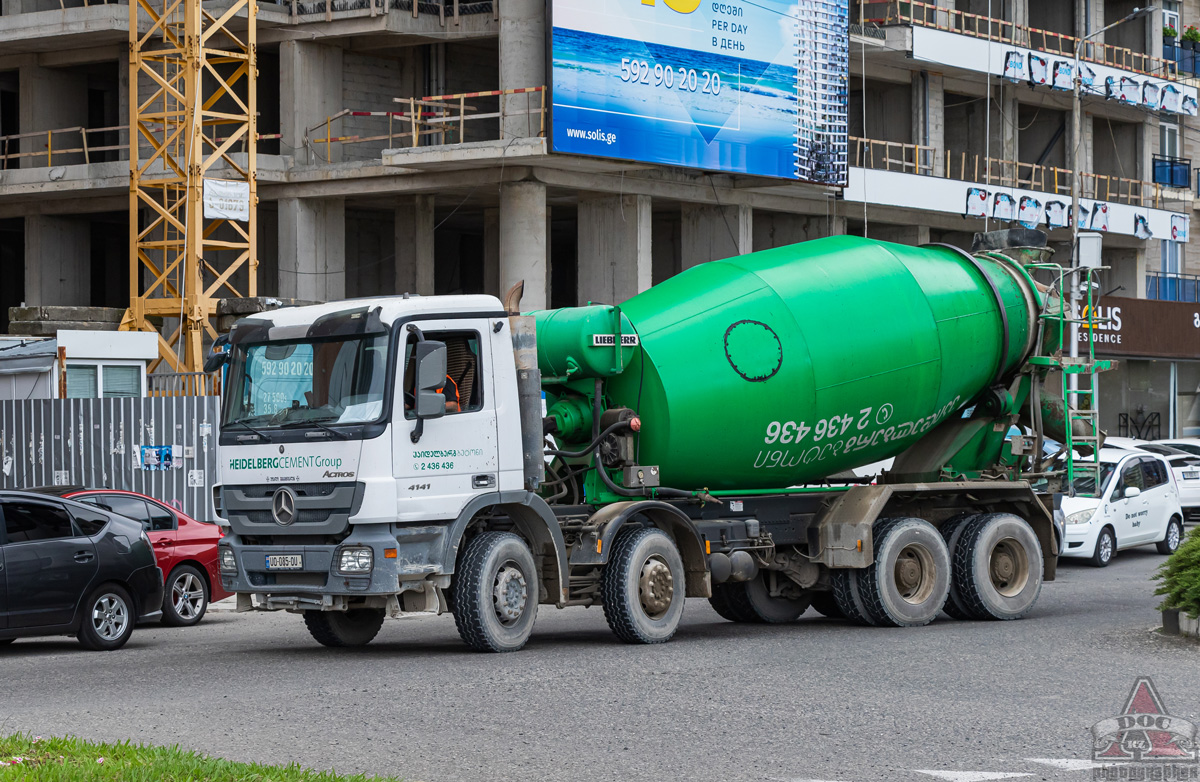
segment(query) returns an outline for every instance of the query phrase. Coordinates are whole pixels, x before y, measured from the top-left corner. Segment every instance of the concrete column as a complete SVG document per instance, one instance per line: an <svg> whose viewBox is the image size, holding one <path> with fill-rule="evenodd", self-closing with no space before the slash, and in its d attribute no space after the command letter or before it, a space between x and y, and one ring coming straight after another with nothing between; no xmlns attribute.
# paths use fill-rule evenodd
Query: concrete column
<svg viewBox="0 0 1200 782"><path fill-rule="evenodd" d="M1015 163L1019 158L1019 142L1018 119L1019 105L1015 86L1001 81L994 89L993 95L991 127L991 156L1007 162L1003 165L993 167L993 174L999 174L1005 178L1005 184L1015 185L1017 170Z"/></svg>
<svg viewBox="0 0 1200 782"><path fill-rule="evenodd" d="M307 199L287 198L279 200L279 289L281 297L315 301L327 301L345 298L345 204L343 198Z"/></svg>
<svg viewBox="0 0 1200 782"><path fill-rule="evenodd" d="M681 266L686 269L701 263L733 257L751 252L753 247L753 209L748 206L714 206L684 203L682 207L681 252Z"/></svg>
<svg viewBox="0 0 1200 782"><path fill-rule="evenodd" d="M547 82L545 65L546 7L544 0L503 0L500 5L499 64L499 89L504 90L543 86ZM541 121L536 114L501 117L501 138L538 136ZM524 111L526 104L524 96L501 96L501 107L510 106L515 111ZM540 104L531 100L530 107Z"/></svg>
<svg viewBox="0 0 1200 782"><path fill-rule="evenodd" d="M409 292L424 295L434 295L434 211L435 197L431 195L419 195L409 199L402 199L395 212L395 293Z"/></svg>
<svg viewBox="0 0 1200 782"><path fill-rule="evenodd" d="M753 216L753 248L754 252L785 246L828 236L845 234L846 229L846 217L828 217L824 215L803 215L757 210Z"/></svg>
<svg viewBox="0 0 1200 782"><path fill-rule="evenodd" d="M522 311L548 308L549 303L548 216L545 185L537 182L514 182L502 185L500 197L499 220L499 286L502 294L517 282L524 282L524 294L520 305Z"/></svg>
<svg viewBox="0 0 1200 782"><path fill-rule="evenodd" d="M500 284L500 233L499 210L495 208L484 209L484 246L483 275L484 293L500 297L503 293Z"/></svg>
<svg viewBox="0 0 1200 782"><path fill-rule="evenodd" d="M307 133L309 138L325 138L323 123L343 108L343 51L340 47L305 41L286 41L280 44L280 131L285 150L290 150L298 163L323 163L327 157L332 157L332 163L342 160L340 145L318 145L310 151L304 141ZM309 135L308 129L322 125ZM331 127L332 134L337 136L336 127Z"/></svg>
<svg viewBox="0 0 1200 782"><path fill-rule="evenodd" d="M1010 0L1012 12L1009 21L1013 22L1014 26L1013 35L1016 43L1027 47L1030 43L1028 31L1030 22L1029 9L1029 0Z"/></svg>
<svg viewBox="0 0 1200 782"><path fill-rule="evenodd" d="M91 232L89 223L86 219L40 215L32 215L25 218L25 301L28 306L90 305Z"/></svg>
<svg viewBox="0 0 1200 782"><path fill-rule="evenodd" d="M31 62L19 68L20 89L19 94L20 132L24 133L86 126L88 103L87 75L85 70L46 68ZM77 133L52 135L51 143L62 148L79 148L81 139ZM48 143L45 136L22 140L22 152L45 152ZM83 154L68 155L54 155L49 163L54 166L84 163ZM20 159L22 168L46 167L48 163L48 157L40 154Z"/></svg>
<svg viewBox="0 0 1200 782"><path fill-rule="evenodd" d="M914 246L930 243L930 231L928 226L916 225L890 225L872 221L869 225L870 238L885 241Z"/></svg>
<svg viewBox="0 0 1200 782"><path fill-rule="evenodd" d="M1115 297L1136 298L1145 298L1146 286L1145 274L1147 266L1146 254L1145 250L1126 248L1105 248L1102 254L1102 262L1111 269L1103 273L1107 279L1104 280L1108 291L1120 287L1120 290L1115 290L1111 295Z"/></svg>
<svg viewBox="0 0 1200 782"><path fill-rule="evenodd" d="M918 163L921 168L920 173L943 176L945 165L945 124L944 109L945 103L944 78L942 74L924 71L913 74L912 104L912 114L913 120L912 137L915 144L932 147L932 152L923 153Z"/></svg>
<svg viewBox="0 0 1200 782"><path fill-rule="evenodd" d="M652 235L651 198L647 196L628 195L580 200L578 206L578 300L581 304L589 301L618 305L652 285Z"/></svg>

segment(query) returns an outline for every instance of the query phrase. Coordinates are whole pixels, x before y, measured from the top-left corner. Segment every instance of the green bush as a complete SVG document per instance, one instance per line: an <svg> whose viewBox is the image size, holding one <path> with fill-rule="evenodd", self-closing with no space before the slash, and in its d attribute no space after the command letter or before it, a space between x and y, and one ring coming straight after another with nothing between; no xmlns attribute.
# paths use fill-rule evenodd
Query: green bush
<svg viewBox="0 0 1200 782"><path fill-rule="evenodd" d="M1200 616L1200 525L1187 535L1180 546L1159 569L1154 578L1162 583L1156 591L1155 595L1164 595L1165 599L1160 606L1161 610L1177 609L1193 618Z"/></svg>

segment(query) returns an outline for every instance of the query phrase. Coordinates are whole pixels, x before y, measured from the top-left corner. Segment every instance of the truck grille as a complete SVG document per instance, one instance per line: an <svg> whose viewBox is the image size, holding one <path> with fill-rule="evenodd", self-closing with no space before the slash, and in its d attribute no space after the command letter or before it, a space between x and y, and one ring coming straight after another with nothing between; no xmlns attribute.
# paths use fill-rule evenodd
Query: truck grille
<svg viewBox="0 0 1200 782"><path fill-rule="evenodd" d="M348 529L350 517L356 513L362 502L365 485L357 482L331 482L325 483L223 485L221 503L225 516L236 533L243 536L266 535L279 536L336 535ZM272 512L272 502L275 495L283 487L295 494L296 515L292 523L285 526L277 523Z"/></svg>

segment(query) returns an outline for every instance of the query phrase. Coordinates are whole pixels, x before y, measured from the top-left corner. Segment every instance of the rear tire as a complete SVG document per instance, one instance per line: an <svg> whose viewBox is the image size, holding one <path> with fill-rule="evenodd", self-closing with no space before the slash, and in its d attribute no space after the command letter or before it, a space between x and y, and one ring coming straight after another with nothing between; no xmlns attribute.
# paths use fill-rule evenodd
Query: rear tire
<svg viewBox="0 0 1200 782"><path fill-rule="evenodd" d="M203 576L198 569L189 565L182 565L174 569L166 580L166 588L162 606L163 612L161 622L166 625L180 627L192 626L200 622L206 612L209 601L209 590Z"/></svg>
<svg viewBox="0 0 1200 782"><path fill-rule="evenodd" d="M1156 544L1159 553L1165 555L1169 555L1178 549L1183 535L1182 525L1177 517L1173 517L1169 522L1163 540Z"/></svg>
<svg viewBox="0 0 1200 782"><path fill-rule="evenodd" d="M833 569L832 574L833 595L838 609L845 619L853 623L866 626L872 626L876 623L867 615L858 591L858 569Z"/></svg>
<svg viewBox="0 0 1200 782"><path fill-rule="evenodd" d="M815 594L812 600L812 607L820 614L828 618L841 619L845 617L839 608L833 592L820 592Z"/></svg>
<svg viewBox="0 0 1200 782"><path fill-rule="evenodd" d="M968 513L956 516L948 520L940 527L940 531L946 543L952 563L954 562L955 554L962 532L970 521L974 520L980 514L972 514ZM971 616L957 591L956 580L952 575L948 599L943 610L954 619L963 620L970 620Z"/></svg>
<svg viewBox="0 0 1200 782"><path fill-rule="evenodd" d="M326 647L341 648L364 646L374 639L381 627L385 617L384 609L361 608L342 612L304 611L303 615L306 626L313 638Z"/></svg>
<svg viewBox="0 0 1200 782"><path fill-rule="evenodd" d="M880 626L909 627L926 625L934 620L946 604L951 580L951 561L945 541L933 525L919 518L898 518L877 522L873 531L874 563L859 573L858 591L867 614Z"/></svg>
<svg viewBox="0 0 1200 782"><path fill-rule="evenodd" d="M539 582L535 561L529 547L521 537L509 532L489 531L477 536L467 544L452 585L455 623L462 640L473 650L487 652L510 652L520 650L526 643L532 632L538 608Z"/></svg>
<svg viewBox="0 0 1200 782"><path fill-rule="evenodd" d="M95 589L83 603L80 624L77 634L78 641L84 648L93 651L113 651L122 647L129 640L136 622L134 603L125 589L114 584L106 584Z"/></svg>
<svg viewBox="0 0 1200 782"><path fill-rule="evenodd" d="M756 623L777 624L796 621L809 608L810 600L806 598L796 599L771 596L766 581L768 577L766 570L750 581L714 585L714 598L710 598L710 602L718 613L731 621Z"/></svg>
<svg viewBox="0 0 1200 782"><path fill-rule="evenodd" d="M1093 554L1088 563L1095 567L1100 568L1106 567L1112 560L1116 551L1116 542L1114 534L1110 528L1104 527L1099 534Z"/></svg>
<svg viewBox="0 0 1200 782"><path fill-rule="evenodd" d="M981 514L966 526L956 547L954 559L954 578L957 591L970 617L975 619L1012 620L1024 617L1035 606L1042 585L1043 563L1042 552L1034 531L1025 520L1011 513Z"/></svg>
<svg viewBox="0 0 1200 782"><path fill-rule="evenodd" d="M685 575L681 557L673 541L663 532L655 528L634 528L619 532L609 561L602 572L600 593L605 617L614 634L626 643L651 644L667 642L675 634L682 615L685 599Z"/></svg>

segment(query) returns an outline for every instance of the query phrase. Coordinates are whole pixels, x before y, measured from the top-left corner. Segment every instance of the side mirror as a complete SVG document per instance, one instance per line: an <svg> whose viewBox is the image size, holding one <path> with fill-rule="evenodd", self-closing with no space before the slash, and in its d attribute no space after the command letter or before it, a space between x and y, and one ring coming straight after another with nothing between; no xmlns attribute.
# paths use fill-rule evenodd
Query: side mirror
<svg viewBox="0 0 1200 782"><path fill-rule="evenodd" d="M1131 499L1140 496L1141 491L1138 487L1134 486L1125 487L1124 496L1125 499Z"/></svg>
<svg viewBox="0 0 1200 782"><path fill-rule="evenodd" d="M228 350L229 340L228 334L224 334L217 337L210 347L209 353L205 358L203 368L206 373L211 373L216 371L227 363L230 355Z"/></svg>
<svg viewBox="0 0 1200 782"><path fill-rule="evenodd" d="M417 343L414 347L415 373L415 399L414 412L418 420L443 417L445 413L445 399L442 391L446 381L448 351L444 343L426 340Z"/></svg>

